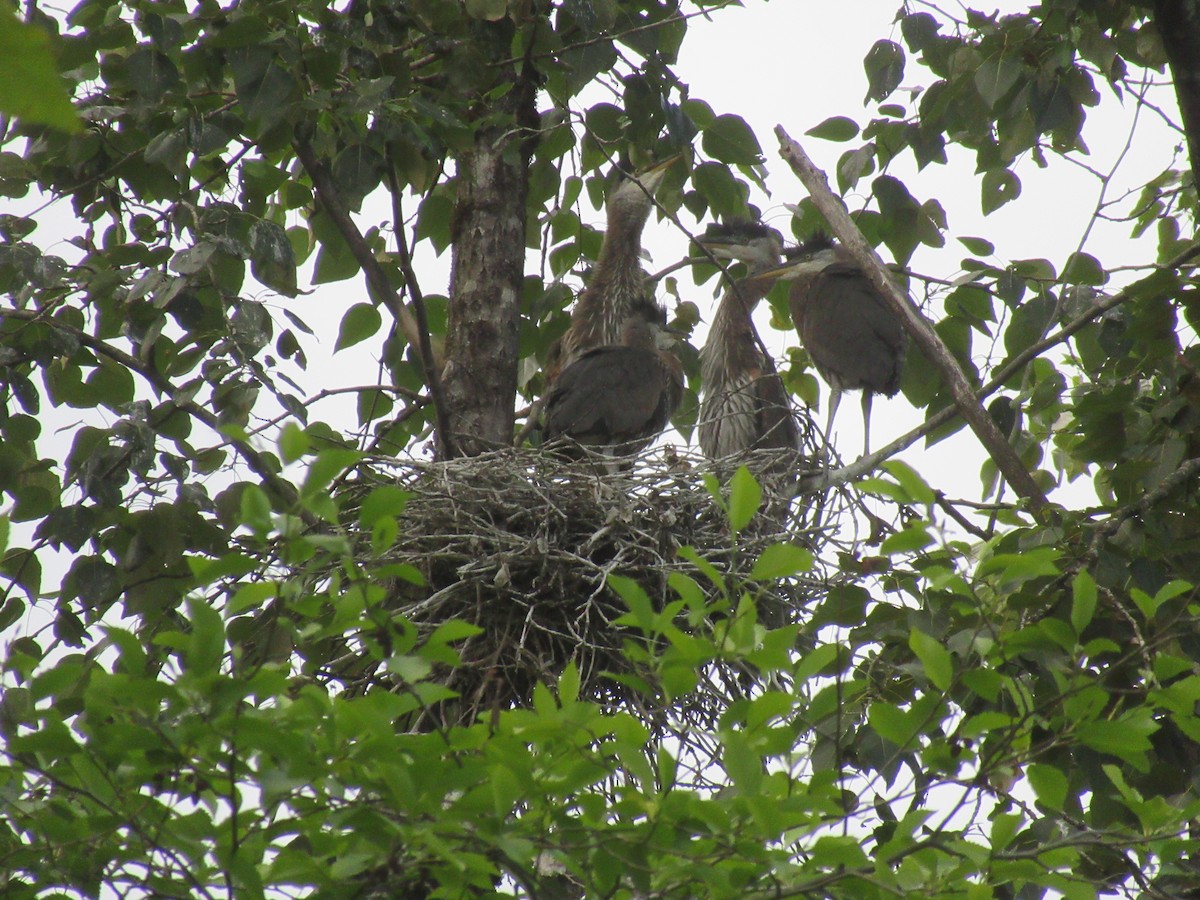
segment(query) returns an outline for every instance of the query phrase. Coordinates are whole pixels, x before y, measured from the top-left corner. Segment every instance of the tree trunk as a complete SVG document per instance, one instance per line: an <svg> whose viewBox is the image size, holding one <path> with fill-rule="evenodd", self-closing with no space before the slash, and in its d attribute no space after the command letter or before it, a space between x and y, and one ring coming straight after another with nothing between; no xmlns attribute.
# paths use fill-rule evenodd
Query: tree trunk
<svg viewBox="0 0 1200 900"><path fill-rule="evenodd" d="M511 444L514 430L514 403L517 381L519 304L523 285L526 237L526 206L528 165L536 129L536 83L528 68L512 67L513 88L500 101L505 123L478 130L473 148L457 160L458 170L449 312L442 381L451 431L450 440L439 441L439 456L472 455ZM485 110L492 119L494 109Z"/></svg>

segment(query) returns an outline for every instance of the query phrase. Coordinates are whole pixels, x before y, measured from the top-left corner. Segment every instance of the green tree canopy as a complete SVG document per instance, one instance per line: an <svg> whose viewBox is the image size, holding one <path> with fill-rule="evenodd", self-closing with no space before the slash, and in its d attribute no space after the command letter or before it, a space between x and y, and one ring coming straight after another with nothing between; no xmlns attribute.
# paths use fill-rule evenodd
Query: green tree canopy
<svg viewBox="0 0 1200 900"><path fill-rule="evenodd" d="M1200 519L1194 514L1200 451L1194 172L1200 142L1200 25L1187 3L1053 0L1006 15L907 3L862 60L865 107L791 129L807 143L847 145L830 177L854 218L843 227L820 198L795 204L791 238L828 226L884 250L946 351L953 379L923 350L911 350L902 390L933 442L962 427L973 390L1000 430L976 498L947 498L933 473L890 459L842 472L836 484L804 483L780 532L778 487L671 453L622 481L586 478L536 448L511 449L602 234L593 226L613 175L681 154L657 200L671 227L757 216L775 140L690 92L676 61L699 17L755 16L732 0L357 0L345 4L85 0L65 16L0 14L0 41L12 61L1 84L0 193L14 203L0 218L0 628L4 632L0 710L0 885L5 896L769 897L1181 897L1200 888L1195 830L1200 788ZM1011 258L998 236L969 236L897 172L937 173L952 154L973 154L982 214L1018 206L1030 167L1087 165L1094 108L1133 102L1170 121L1192 154L1096 212L1156 244L1136 266L1114 266L1091 244L1064 258ZM378 385L306 368L316 346L339 355L378 352ZM725 283L710 259L663 277L660 294ZM808 355L795 347L782 373L798 398L817 397ZM689 437L702 384L693 353L683 350L691 394L675 423ZM357 429L333 428L315 405L334 396L354 405ZM454 270L446 290L423 277L422 261L449 251ZM759 623L764 603L790 608L781 628ZM70 231L58 234L43 211L70 207ZM1062 502L1066 483L1088 486L1086 506ZM676 302L676 325L695 325L697 307ZM782 288L769 297L775 326L784 326Z"/></svg>

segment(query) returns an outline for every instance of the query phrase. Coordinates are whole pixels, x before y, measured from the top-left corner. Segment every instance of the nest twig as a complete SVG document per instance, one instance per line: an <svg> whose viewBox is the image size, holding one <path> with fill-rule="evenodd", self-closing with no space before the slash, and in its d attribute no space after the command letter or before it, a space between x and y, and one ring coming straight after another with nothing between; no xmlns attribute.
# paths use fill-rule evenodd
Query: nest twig
<svg viewBox="0 0 1200 900"><path fill-rule="evenodd" d="M715 469L701 459L669 451L663 460L641 459L633 470L614 475L586 462L569 462L543 450L513 449L445 462L375 462L341 503L352 519L356 504L380 483L397 484L410 494L396 544L373 561L379 567L408 564L422 573L425 585L395 584L392 608L425 635L453 618L478 626L480 632L454 645L463 663L446 671L445 683L458 697L425 714L436 717L418 728L473 720L477 715L527 701L538 681L552 683L570 660L579 668L584 696L609 705L633 705L651 721L662 724L669 708L655 697L649 672L633 672L623 644L648 639L641 630L618 622L630 609L606 582L613 573L637 581L658 611L677 596L667 582L672 573L685 573L711 590L707 615L732 616L752 564L765 547L787 539L818 553L823 539L811 505L826 498L813 496L788 499L792 486L763 476L766 504L754 523L734 538L725 513L703 485L702 474ZM756 587L762 604L772 604L788 620L828 586L820 570ZM734 678L710 675L682 714L698 722L711 722L744 672ZM687 545L730 580L731 603L722 603L721 592L677 552ZM724 464L715 474L724 481L732 466ZM696 627L695 615L680 627ZM677 701L668 712L681 715Z"/></svg>

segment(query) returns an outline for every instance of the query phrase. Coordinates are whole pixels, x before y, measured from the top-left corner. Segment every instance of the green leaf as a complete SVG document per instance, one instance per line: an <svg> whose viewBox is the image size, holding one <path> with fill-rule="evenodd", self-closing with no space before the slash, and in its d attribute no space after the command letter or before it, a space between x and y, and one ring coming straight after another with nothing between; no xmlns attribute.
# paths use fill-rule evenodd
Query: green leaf
<svg viewBox="0 0 1200 900"><path fill-rule="evenodd" d="M822 139L834 142L844 142L854 139L860 132L859 126L854 120L844 116L834 116L827 119L807 131L806 134Z"/></svg>
<svg viewBox="0 0 1200 900"><path fill-rule="evenodd" d="M910 633L909 645L920 661L930 682L943 691L948 690L952 682L954 671L952 655L944 646L931 636L913 627Z"/></svg>
<svg viewBox="0 0 1200 900"><path fill-rule="evenodd" d="M394 485L383 485L373 489L363 501L359 515L359 521L366 527L370 528L383 516L399 517L403 512L412 494Z"/></svg>
<svg viewBox="0 0 1200 900"><path fill-rule="evenodd" d="M85 383L94 392L93 396L97 404L107 406L114 409L134 400L135 386L132 373L125 366L116 364L106 357L101 357L99 366L90 373Z"/></svg>
<svg viewBox="0 0 1200 900"><path fill-rule="evenodd" d="M988 215L1019 196L1021 192L1021 183L1015 174L1007 169L985 171L981 183L981 204L984 215Z"/></svg>
<svg viewBox="0 0 1200 900"><path fill-rule="evenodd" d="M913 722L911 713L906 713L894 705L882 702L874 702L870 707L868 714L868 723L878 735L898 746L905 747L917 733L918 723Z"/></svg>
<svg viewBox="0 0 1200 900"><path fill-rule="evenodd" d="M1028 766L1026 770L1026 774L1030 784L1039 802L1048 809L1056 811L1061 811L1065 802L1068 788L1067 778L1061 770L1051 765L1034 763Z"/></svg>
<svg viewBox="0 0 1200 900"><path fill-rule="evenodd" d="M750 127L740 116L727 114L719 116L702 131L702 146L706 154L718 161L731 164L754 165L762 163L762 151L758 141Z"/></svg>
<svg viewBox="0 0 1200 900"><path fill-rule="evenodd" d="M260 607L264 602L279 595L279 583L271 581L262 581L241 585L231 599L228 610L228 615L236 615L243 612Z"/></svg>
<svg viewBox="0 0 1200 900"><path fill-rule="evenodd" d="M225 640L224 625L220 614L203 600L189 599L187 604L190 630L185 657L188 668L194 672L205 673L214 673L219 666L224 653Z"/></svg>
<svg viewBox="0 0 1200 900"><path fill-rule="evenodd" d="M1069 283L1095 286L1104 284L1108 279L1107 272L1095 257L1087 253L1073 253L1068 259L1061 276L1063 280Z"/></svg>
<svg viewBox="0 0 1200 900"><path fill-rule="evenodd" d="M736 732L728 732L721 735L724 746L722 761L725 770L742 796L751 796L758 793L763 779L762 757L754 751L743 734Z"/></svg>
<svg viewBox="0 0 1200 900"><path fill-rule="evenodd" d="M938 39L937 33L941 26L935 17L928 13L923 12L906 15L901 19L901 32L905 41L912 52L918 53L928 48L936 46Z"/></svg>
<svg viewBox="0 0 1200 900"><path fill-rule="evenodd" d="M857 836L825 835L818 839L810 852L812 864L821 868L835 871L842 867L853 869L871 868L872 863L864 851L862 842Z"/></svg>
<svg viewBox="0 0 1200 900"><path fill-rule="evenodd" d="M1073 598L1070 619L1076 635L1080 635L1092 620L1097 602L1097 586L1091 575L1085 570L1079 572L1074 579L1072 585Z"/></svg>
<svg viewBox="0 0 1200 900"><path fill-rule="evenodd" d="M320 452L309 467L304 480L301 492L302 496L310 497L325 490L333 480L362 459L364 455L355 449L333 448Z"/></svg>
<svg viewBox="0 0 1200 900"><path fill-rule="evenodd" d="M375 148L366 143L355 143L341 151L335 159L332 168L332 174L340 195L345 205L355 212L361 208L363 200L380 184L386 165L384 158Z"/></svg>
<svg viewBox="0 0 1200 900"><path fill-rule="evenodd" d="M1151 748L1149 736L1160 727L1152 720L1152 710L1144 708L1119 721L1093 721L1080 724L1077 731L1079 740L1087 746L1099 752L1118 757L1143 772L1147 770L1146 754ZM1138 718L1137 713L1144 713L1144 717Z"/></svg>
<svg viewBox="0 0 1200 900"><path fill-rule="evenodd" d="M287 422L282 430L278 443L281 457L285 463L291 463L301 458L311 448L311 441L307 433L294 422Z"/></svg>
<svg viewBox="0 0 1200 900"><path fill-rule="evenodd" d="M352 305L342 318L337 339L335 343L335 352L348 348L372 336L378 332L382 324L382 318L377 308L371 303L362 302Z"/></svg>
<svg viewBox="0 0 1200 900"><path fill-rule="evenodd" d="M907 494L906 502L926 504L933 504L936 499L934 492L921 476L908 464L899 460L889 460L883 464L883 468L896 479Z"/></svg>
<svg viewBox="0 0 1200 900"><path fill-rule="evenodd" d="M179 82L179 73L173 62L164 54L149 47L141 47L133 52L126 60L126 64L129 80L133 90L149 103L160 103L165 94ZM148 147L146 152L149 159L153 159L153 155Z"/></svg>
<svg viewBox="0 0 1200 900"><path fill-rule="evenodd" d="M656 616L648 596L642 587L635 581L624 576L610 574L607 578L608 585L623 599L630 610L638 626L647 631L653 629Z"/></svg>
<svg viewBox="0 0 1200 900"><path fill-rule="evenodd" d="M742 464L731 479L730 488L729 515L730 526L735 533L742 531L751 521L761 505L762 499L762 491L758 482L746 466Z"/></svg>
<svg viewBox="0 0 1200 900"><path fill-rule="evenodd" d="M50 36L42 28L19 21L13 4L6 4L0 11L0 50L6 63L0 67L0 112L18 117L27 122L47 125L73 133L81 131L81 122L70 101L66 84L60 76L50 45Z"/></svg>
<svg viewBox="0 0 1200 900"><path fill-rule="evenodd" d="M564 706L576 702L579 697L581 681L580 674L574 660L570 660L559 677L558 688L558 694L559 702Z"/></svg>
<svg viewBox="0 0 1200 900"><path fill-rule="evenodd" d="M986 59L980 64L975 74L974 83L981 96L990 109L995 110L1022 77L1025 69L1010 57L999 56Z"/></svg>
<svg viewBox="0 0 1200 900"><path fill-rule="evenodd" d="M753 566L750 577L756 580L773 580L812 570L814 560L811 552L792 543L778 543L769 546L763 550Z"/></svg>
<svg viewBox="0 0 1200 900"><path fill-rule="evenodd" d="M295 297L298 291L295 253L287 233L281 226L272 221L259 219L255 222L250 231L251 272L261 283L289 297Z"/></svg>
<svg viewBox="0 0 1200 900"><path fill-rule="evenodd" d="M0 575L5 576L24 589L31 602L36 602L39 598L42 576L41 562L32 550L14 547L5 551L0 561Z"/></svg>
<svg viewBox="0 0 1200 900"><path fill-rule="evenodd" d="M1023 821L1023 817L1019 814L1013 813L996 813L992 820L991 840L994 851L999 851L1008 847Z"/></svg>
<svg viewBox="0 0 1200 900"><path fill-rule="evenodd" d="M259 132L264 132L287 115L298 86L292 74L274 61L275 50L266 45L234 48L228 55L229 66L233 75L237 97L248 119L257 124Z"/></svg>
<svg viewBox="0 0 1200 900"><path fill-rule="evenodd" d="M1174 579L1165 585L1156 592L1155 599L1160 605L1194 590L1194 586L1190 582L1179 579Z"/></svg>
<svg viewBox="0 0 1200 900"><path fill-rule="evenodd" d="M875 155L873 149L869 144L856 149L846 151L838 160L836 172L839 190L844 193L853 188L861 178L871 174L875 167Z"/></svg>
<svg viewBox="0 0 1200 900"><path fill-rule="evenodd" d="M333 235L326 238L318 233L319 243L313 278L313 284L325 284L348 279L358 274L360 267L352 251L340 235Z"/></svg>
<svg viewBox="0 0 1200 900"><path fill-rule="evenodd" d="M240 498L240 515L241 523L261 533L269 532L271 525L271 503L264 491L256 485L247 484L242 491Z"/></svg>
<svg viewBox="0 0 1200 900"><path fill-rule="evenodd" d="M917 519L900 531L890 535L883 541L880 547L881 552L887 555L900 554L908 554L925 548L934 543L934 537L928 533L928 523Z"/></svg>
<svg viewBox="0 0 1200 900"><path fill-rule="evenodd" d="M868 91L865 99L880 102L887 98L900 84L903 79L905 67L905 55L901 46L890 40L878 40L869 51L864 60L864 67L868 80Z"/></svg>
<svg viewBox="0 0 1200 900"><path fill-rule="evenodd" d="M995 247L993 243L986 239L978 237L968 236L962 236L956 239L961 243L972 253L978 256L992 256L995 252Z"/></svg>

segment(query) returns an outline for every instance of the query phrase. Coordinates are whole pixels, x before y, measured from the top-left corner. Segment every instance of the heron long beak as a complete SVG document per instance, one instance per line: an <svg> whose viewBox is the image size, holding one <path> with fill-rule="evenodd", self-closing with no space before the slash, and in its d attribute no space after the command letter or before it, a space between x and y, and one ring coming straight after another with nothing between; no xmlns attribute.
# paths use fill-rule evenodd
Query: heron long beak
<svg viewBox="0 0 1200 900"><path fill-rule="evenodd" d="M819 256L812 256L799 261L790 262L782 266L774 268L750 277L751 281L772 281L781 280L788 281L818 273L825 269L829 264L829 260L823 259Z"/></svg>
<svg viewBox="0 0 1200 900"><path fill-rule="evenodd" d="M670 167L683 158L683 154L676 154L634 175L634 180L640 183L648 193L654 194L663 181Z"/></svg>

